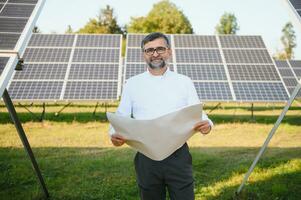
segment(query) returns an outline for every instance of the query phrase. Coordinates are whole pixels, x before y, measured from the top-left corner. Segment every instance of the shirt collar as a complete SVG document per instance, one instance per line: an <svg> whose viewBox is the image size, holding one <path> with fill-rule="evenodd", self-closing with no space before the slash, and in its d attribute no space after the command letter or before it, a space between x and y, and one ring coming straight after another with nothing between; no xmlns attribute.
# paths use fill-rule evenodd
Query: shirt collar
<svg viewBox="0 0 301 200"><path fill-rule="evenodd" d="M167 68L167 69L164 73L164 74L156 76L151 74L149 71L148 66L147 69L147 73L149 76L150 77L157 78L161 78L159 79L164 78L168 76L169 73L170 75L170 70L168 65Z"/></svg>

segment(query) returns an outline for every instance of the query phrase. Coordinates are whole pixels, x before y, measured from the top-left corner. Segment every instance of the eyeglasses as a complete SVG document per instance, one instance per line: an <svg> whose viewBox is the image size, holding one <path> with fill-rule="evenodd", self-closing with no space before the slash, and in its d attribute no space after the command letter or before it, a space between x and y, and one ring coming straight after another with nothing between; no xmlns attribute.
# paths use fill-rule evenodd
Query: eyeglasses
<svg viewBox="0 0 301 200"><path fill-rule="evenodd" d="M161 47L151 48L144 49L144 51L145 53L150 56L154 54L154 52L157 52L157 54L164 54L168 48L166 47L160 46Z"/></svg>

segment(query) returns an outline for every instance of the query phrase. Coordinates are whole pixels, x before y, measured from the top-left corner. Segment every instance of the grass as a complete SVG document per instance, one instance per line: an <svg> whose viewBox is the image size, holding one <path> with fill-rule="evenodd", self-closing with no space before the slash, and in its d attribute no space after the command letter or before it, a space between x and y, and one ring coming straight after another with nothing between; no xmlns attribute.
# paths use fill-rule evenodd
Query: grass
<svg viewBox="0 0 301 200"><path fill-rule="evenodd" d="M247 184L240 195L235 197L234 194L281 111L283 105L267 106L263 104L255 107L255 121L250 119L249 105L235 105L229 104L211 112L210 116L215 123L214 131L208 136L194 135L188 142L192 152L195 183L195 194L197 200L226 199L278 199L299 200L301 196L301 108L295 105L290 110L274 136L267 150L252 174ZM50 104L46 109L47 114L44 122L39 122L22 108L17 106L17 110L22 121L23 126L36 157L52 199L84 199L125 200L138 199L138 193L133 165L134 150L126 146L117 149L111 145L107 134L108 124L105 119L102 107L98 109L97 117L92 115L94 105L76 105L66 108L62 114L57 117L53 114L62 107ZM42 199L42 194L32 169L31 164L24 151L23 147L14 127L10 122L4 107L2 105L0 112L0 199ZM36 115L42 109L39 105L31 108ZM205 108L209 111L215 105L209 105ZM117 108L114 105L107 110L113 111Z"/></svg>

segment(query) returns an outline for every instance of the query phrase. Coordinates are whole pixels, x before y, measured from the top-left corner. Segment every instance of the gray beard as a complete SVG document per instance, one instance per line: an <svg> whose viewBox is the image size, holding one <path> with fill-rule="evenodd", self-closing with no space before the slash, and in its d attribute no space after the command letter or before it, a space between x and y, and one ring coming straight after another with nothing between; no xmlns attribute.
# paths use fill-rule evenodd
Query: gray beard
<svg viewBox="0 0 301 200"><path fill-rule="evenodd" d="M160 61L162 62L152 62L152 61L147 63L150 68L153 69L160 69L164 67L165 67L166 63L165 60L161 59Z"/></svg>

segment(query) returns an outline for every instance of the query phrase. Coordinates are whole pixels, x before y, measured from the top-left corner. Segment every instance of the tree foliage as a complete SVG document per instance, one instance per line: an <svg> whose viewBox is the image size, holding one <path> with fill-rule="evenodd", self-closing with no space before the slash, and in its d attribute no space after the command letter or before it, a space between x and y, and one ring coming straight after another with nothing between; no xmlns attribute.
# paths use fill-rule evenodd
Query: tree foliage
<svg viewBox="0 0 301 200"><path fill-rule="evenodd" d="M193 33L192 27L187 17L183 13L182 11L178 9L176 5L167 0L163 0L153 5L152 10L148 13L146 17L132 17L130 22L127 28L127 32L138 33L160 32L167 33Z"/></svg>
<svg viewBox="0 0 301 200"><path fill-rule="evenodd" d="M219 23L216 27L216 33L219 34L236 34L236 33L239 29L238 22L237 24L237 19L233 13L229 13L225 12L221 17Z"/></svg>
<svg viewBox="0 0 301 200"><path fill-rule="evenodd" d="M296 46L296 37L294 29L293 31L293 26L291 22L289 22L285 24L285 25L282 29L282 35L280 39L283 46L283 49L279 51L277 51L275 55L273 57L276 59L280 60L293 59L294 57L293 48L297 47Z"/></svg>
<svg viewBox="0 0 301 200"><path fill-rule="evenodd" d="M67 29L66 29L65 33L69 34L74 33L73 29L72 29L71 25L68 25Z"/></svg>
<svg viewBox="0 0 301 200"><path fill-rule="evenodd" d="M114 11L108 4L105 9L101 9L98 17L90 19L86 25L83 28L79 29L78 33L102 33L115 34L122 33L122 31L121 27L117 24L117 20L113 13Z"/></svg>

